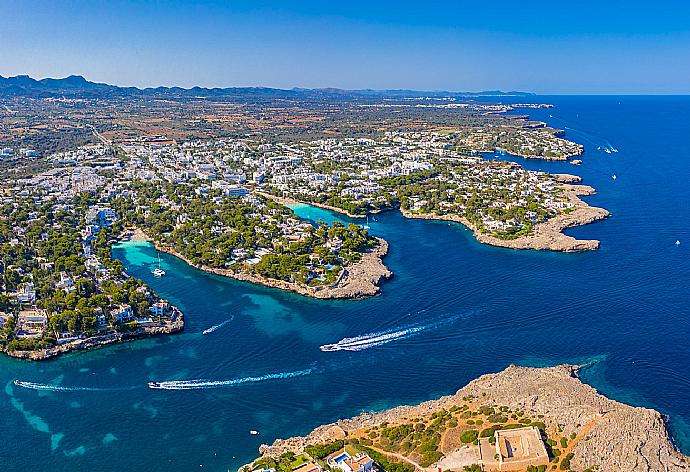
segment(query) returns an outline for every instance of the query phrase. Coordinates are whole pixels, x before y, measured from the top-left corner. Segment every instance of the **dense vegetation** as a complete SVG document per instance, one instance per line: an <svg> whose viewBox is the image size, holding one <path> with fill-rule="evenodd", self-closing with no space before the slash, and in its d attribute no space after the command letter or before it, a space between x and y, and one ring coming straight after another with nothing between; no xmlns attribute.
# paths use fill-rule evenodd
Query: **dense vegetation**
<svg viewBox="0 0 690 472"><path fill-rule="evenodd" d="M0 342L11 350L30 350L50 347L56 343L58 336L64 333L74 336L89 336L106 327L97 325L97 313L106 314L112 305L131 305L134 316L147 316L152 297L141 281L121 277L122 263L111 258L109 249L114 233L119 231L117 223L113 228L104 227L89 245L102 264L102 272L96 273L93 267L87 269L83 233L87 225L83 215L96 203L89 195L81 194L66 202L59 203L54 200L42 201L26 198L14 203L0 206L0 257L3 270L0 310L8 315ZM17 333L17 315L23 310L44 310L47 314L47 328L41 336L20 338ZM18 301L18 295L32 286L35 292L35 300ZM122 330L130 328L108 319L108 329ZM70 281L66 285L63 278Z"/></svg>
<svg viewBox="0 0 690 472"><path fill-rule="evenodd" d="M126 225L139 227L162 247L171 249L197 266L253 273L269 278L305 284L322 285L334 282L343 267L358 261L362 253L376 245L377 241L358 225L346 225L337 222L330 226L324 223L316 227L301 221L287 208L268 199L231 197L222 197L217 193L202 195L195 193L192 185L160 185L133 183L133 197L118 199L111 204L125 219Z"/></svg>

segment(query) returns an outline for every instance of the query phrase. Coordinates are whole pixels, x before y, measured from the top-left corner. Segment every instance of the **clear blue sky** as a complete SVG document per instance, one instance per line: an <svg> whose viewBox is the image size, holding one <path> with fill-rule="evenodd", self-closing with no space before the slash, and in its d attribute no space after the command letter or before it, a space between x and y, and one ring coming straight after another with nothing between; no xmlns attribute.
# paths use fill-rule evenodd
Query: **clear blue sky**
<svg viewBox="0 0 690 472"><path fill-rule="evenodd" d="M690 2L684 1L502 1L480 0L390 2L386 0L316 1L132 1L0 0L0 76L27 74L37 78L81 74L91 80L121 85L238 86L377 88L474 91L493 89L534 91L540 93L690 93Z"/></svg>

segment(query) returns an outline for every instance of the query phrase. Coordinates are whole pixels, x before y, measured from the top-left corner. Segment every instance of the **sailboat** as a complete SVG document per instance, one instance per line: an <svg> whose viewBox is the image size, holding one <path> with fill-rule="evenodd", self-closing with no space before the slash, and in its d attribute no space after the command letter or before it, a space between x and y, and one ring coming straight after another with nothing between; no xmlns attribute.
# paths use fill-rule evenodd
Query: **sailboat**
<svg viewBox="0 0 690 472"><path fill-rule="evenodd" d="M681 244L679 240L678 239L675 243L676 246L679 246Z"/></svg>
<svg viewBox="0 0 690 472"><path fill-rule="evenodd" d="M367 221L365 225L362 225L362 229L368 230L370 229L369 222L369 217L367 213L367 218L366 216Z"/></svg>
<svg viewBox="0 0 690 472"><path fill-rule="evenodd" d="M612 177L613 180L616 180L617 178L616 174L613 174Z"/></svg>
<svg viewBox="0 0 690 472"><path fill-rule="evenodd" d="M160 254L159 252L158 255L158 267L152 271L152 274L157 277L161 277L167 274L166 273L161 267Z"/></svg>

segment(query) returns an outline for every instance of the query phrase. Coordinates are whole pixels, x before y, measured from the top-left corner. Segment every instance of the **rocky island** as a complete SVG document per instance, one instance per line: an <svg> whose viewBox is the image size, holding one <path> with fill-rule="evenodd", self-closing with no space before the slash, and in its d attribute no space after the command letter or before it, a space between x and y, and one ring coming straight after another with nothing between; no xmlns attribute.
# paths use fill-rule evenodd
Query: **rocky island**
<svg viewBox="0 0 690 472"><path fill-rule="evenodd" d="M273 444L260 446L261 457L240 470L246 472L273 466L281 470L284 458L304 455L319 468L330 452L349 448L352 454L368 454L382 470L427 471L445 470L460 471L500 470L531 471L551 469L581 471L618 472L690 471L690 458L678 452L669 437L663 416L653 409L630 406L608 399L578 379L579 366L562 365L548 368L509 367L498 373L481 376L451 395L412 406L402 406L376 413L368 413L319 427L306 436L276 440ZM500 444L508 436L532 440L529 450L516 450L505 456Z"/></svg>

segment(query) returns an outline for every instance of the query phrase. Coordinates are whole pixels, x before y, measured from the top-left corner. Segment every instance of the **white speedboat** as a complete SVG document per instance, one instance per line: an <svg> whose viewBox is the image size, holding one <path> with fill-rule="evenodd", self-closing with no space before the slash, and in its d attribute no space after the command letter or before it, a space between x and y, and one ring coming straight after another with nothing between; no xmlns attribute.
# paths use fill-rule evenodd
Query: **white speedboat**
<svg viewBox="0 0 690 472"><path fill-rule="evenodd" d="M259 432L255 430L250 430L249 433L251 435L259 435Z"/></svg>

